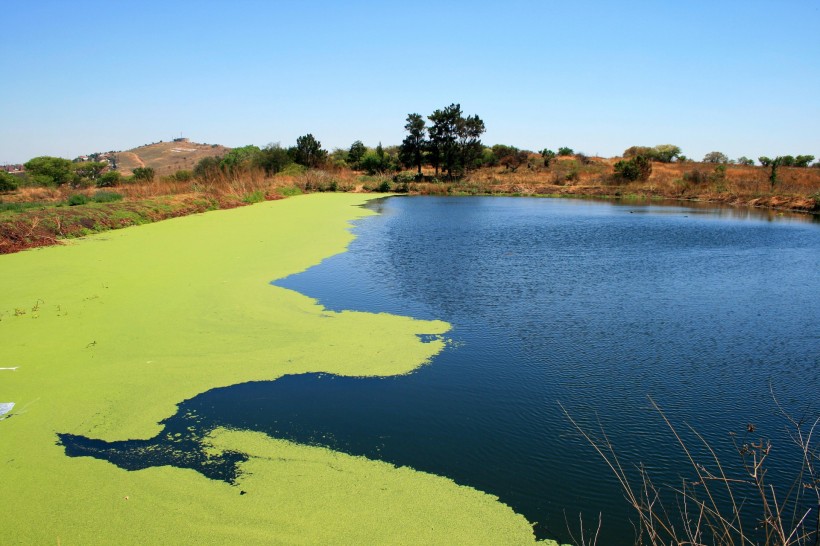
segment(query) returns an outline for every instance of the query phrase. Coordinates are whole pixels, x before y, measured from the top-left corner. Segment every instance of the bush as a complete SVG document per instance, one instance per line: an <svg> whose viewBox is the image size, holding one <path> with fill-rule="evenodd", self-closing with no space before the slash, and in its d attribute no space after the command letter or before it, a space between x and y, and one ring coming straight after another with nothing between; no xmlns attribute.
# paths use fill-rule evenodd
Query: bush
<svg viewBox="0 0 820 546"><path fill-rule="evenodd" d="M155 176L155 172L153 168L149 167L138 167L133 170L133 179L136 181L144 181L149 182L153 181Z"/></svg>
<svg viewBox="0 0 820 546"><path fill-rule="evenodd" d="M652 171L651 161L644 156L638 155L632 159L619 161L614 165L614 169L617 176L623 180L632 181L640 180L643 181L648 180Z"/></svg>
<svg viewBox="0 0 820 546"><path fill-rule="evenodd" d="M13 191L17 189L18 185L16 178L12 175L3 171L0 171L0 192L6 192Z"/></svg>
<svg viewBox="0 0 820 546"><path fill-rule="evenodd" d="M188 170L178 170L172 175L173 179L179 182L186 182L192 180L194 176L192 171Z"/></svg>
<svg viewBox="0 0 820 546"><path fill-rule="evenodd" d="M574 155L574 150L568 147L560 147L558 150L558 156L570 156Z"/></svg>
<svg viewBox="0 0 820 546"><path fill-rule="evenodd" d="M383 180L380 184L377 189L377 191L382 193L386 193L391 191L391 185L389 181L387 180Z"/></svg>
<svg viewBox="0 0 820 546"><path fill-rule="evenodd" d="M683 180L691 184L701 184L707 182L709 178L706 172L696 169L691 171L685 171L683 174Z"/></svg>
<svg viewBox="0 0 820 546"><path fill-rule="evenodd" d="M96 185L98 188L111 187L117 186L121 183L122 177L121 173L117 171L112 170L105 173L100 176L96 181Z"/></svg>
<svg viewBox="0 0 820 546"><path fill-rule="evenodd" d="M67 203L70 206L74 206L83 205L88 202L88 198L83 194L73 194L68 198Z"/></svg>
<svg viewBox="0 0 820 546"><path fill-rule="evenodd" d="M265 192L261 190L257 190L247 194L243 196L242 201L249 204L259 203L260 202L265 201Z"/></svg>

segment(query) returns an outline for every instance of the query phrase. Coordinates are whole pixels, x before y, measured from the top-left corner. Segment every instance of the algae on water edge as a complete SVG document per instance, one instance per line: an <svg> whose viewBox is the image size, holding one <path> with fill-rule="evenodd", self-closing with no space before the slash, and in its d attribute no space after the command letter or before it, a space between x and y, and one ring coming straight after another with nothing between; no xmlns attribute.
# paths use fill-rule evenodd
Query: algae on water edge
<svg viewBox="0 0 820 546"><path fill-rule="evenodd" d="M65 432L110 440L151 437L180 401L215 387L314 371L351 375L386 375L410 372L443 349L443 341L421 342L418 334L442 334L450 328L446 323L382 314L328 311L308 297L268 284L272 280L299 272L344 249L350 241L349 222L373 213L359 207L368 196L323 193L182 218L97 235L65 245L0 257L0 270L10 282L0 297L0 337L6 361L21 365L19 371L0 377L0 399L17 401L15 413L0 426L0 475L5 509L0 513L0 543L127 543L336 542L415 542L419 536L429 543L528 543L534 540L529 522L487 494L456 485L451 480L316 448L294 445L251 433L220 431L209 439L215 449L239 450L249 455L240 486L249 493L193 472L165 467L129 472L92 458L66 458L55 434Z"/></svg>

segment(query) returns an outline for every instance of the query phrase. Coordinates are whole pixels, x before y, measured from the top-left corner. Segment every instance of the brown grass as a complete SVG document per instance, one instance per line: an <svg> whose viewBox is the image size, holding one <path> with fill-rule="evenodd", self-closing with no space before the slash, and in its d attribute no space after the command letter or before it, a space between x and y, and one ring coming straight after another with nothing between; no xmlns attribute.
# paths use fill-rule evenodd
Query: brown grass
<svg viewBox="0 0 820 546"><path fill-rule="evenodd" d="M152 167L158 176L170 175L179 170L192 170L198 161L204 157L219 156L223 155L230 149L220 145L216 146L191 142L163 142L143 146L126 151L117 153L118 170L125 176L129 176L136 167Z"/></svg>

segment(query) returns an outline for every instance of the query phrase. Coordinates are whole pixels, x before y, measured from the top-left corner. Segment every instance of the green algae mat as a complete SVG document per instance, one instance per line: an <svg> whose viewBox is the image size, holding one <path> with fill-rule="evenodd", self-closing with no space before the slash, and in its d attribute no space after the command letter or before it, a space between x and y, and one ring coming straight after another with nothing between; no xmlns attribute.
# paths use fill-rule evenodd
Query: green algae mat
<svg viewBox="0 0 820 546"><path fill-rule="evenodd" d="M373 213L359 206L369 198L361 195L318 194L187 217L101 234L67 244L0 257L4 287L0 296L0 400L7 412L0 417L0 544L405 544L533 544L532 525L494 497L441 477L320 448L294 444L254 432L218 429L205 440L210 450L239 452L248 456L236 485L209 479L194 471L165 466L130 472L91 457L67 458L56 434L78 434L109 441L150 438L160 430L159 422L175 413L177 403L213 388L312 371L359 376L404 374L422 365L442 349L445 341L421 342L418 334L445 334L449 324L384 314L329 311L310 298L268 283L305 269L346 248L352 237L349 222Z"/></svg>

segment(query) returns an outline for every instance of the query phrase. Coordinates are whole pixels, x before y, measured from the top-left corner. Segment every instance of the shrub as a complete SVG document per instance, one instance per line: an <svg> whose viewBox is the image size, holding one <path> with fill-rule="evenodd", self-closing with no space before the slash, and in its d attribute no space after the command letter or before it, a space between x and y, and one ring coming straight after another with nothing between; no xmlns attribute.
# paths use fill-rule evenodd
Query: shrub
<svg viewBox="0 0 820 546"><path fill-rule="evenodd" d="M391 185L389 181L387 180L383 180L379 185L377 189L377 191L383 193L390 192L391 190Z"/></svg>
<svg viewBox="0 0 820 546"><path fill-rule="evenodd" d="M644 181L650 177L652 170L651 160L639 154L632 159L619 161L614 165L614 169L617 176L624 180L631 181L641 180Z"/></svg>
<svg viewBox="0 0 820 546"><path fill-rule="evenodd" d="M560 147L558 150L558 155L561 156L570 156L574 155L574 150L568 147Z"/></svg>
<svg viewBox="0 0 820 546"><path fill-rule="evenodd" d="M683 174L683 180L689 183L694 184L700 184L705 183L708 179L708 175L703 171L695 169L691 171L685 171Z"/></svg>
<svg viewBox="0 0 820 546"><path fill-rule="evenodd" d="M176 181L181 182L186 182L192 180L194 176L192 171L188 170L177 170L172 176Z"/></svg>
<svg viewBox="0 0 820 546"><path fill-rule="evenodd" d="M248 204L252 204L264 201L265 199L265 192L261 190L257 190L247 194L242 197L242 201Z"/></svg>
<svg viewBox="0 0 820 546"><path fill-rule="evenodd" d="M6 192L13 191L17 189L18 185L16 178L12 175L3 171L0 171L0 192Z"/></svg>
<svg viewBox="0 0 820 546"><path fill-rule="evenodd" d="M153 168L149 167L138 167L133 170L133 178L134 180L150 182L154 180L155 172Z"/></svg>
<svg viewBox="0 0 820 546"><path fill-rule="evenodd" d="M70 206L74 206L83 205L88 202L88 198L83 194L73 194L68 198L67 203Z"/></svg>
<svg viewBox="0 0 820 546"><path fill-rule="evenodd" d="M122 179L122 176L120 172L111 170L101 175L96 181L97 188L112 187L119 185Z"/></svg>

